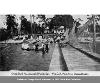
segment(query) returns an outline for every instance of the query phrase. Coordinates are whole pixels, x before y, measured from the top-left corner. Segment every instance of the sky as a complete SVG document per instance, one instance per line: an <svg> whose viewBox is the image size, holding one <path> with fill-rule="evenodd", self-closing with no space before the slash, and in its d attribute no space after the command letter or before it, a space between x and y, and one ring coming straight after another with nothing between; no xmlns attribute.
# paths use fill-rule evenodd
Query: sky
<svg viewBox="0 0 100 83"><path fill-rule="evenodd" d="M82 21L79 22L82 24L82 25L86 23L84 22L87 22L88 19L86 18L89 16L85 15L73 15L74 20L77 20L79 17Z"/></svg>
<svg viewBox="0 0 100 83"><path fill-rule="evenodd" d="M3 28L1 27L6 28L6 17L4 15L0 15L0 28Z"/></svg>
<svg viewBox="0 0 100 83"><path fill-rule="evenodd" d="M75 20L79 18L84 21L80 21L80 22L82 25L87 21L87 17L89 16L86 15L72 15L74 19ZM6 28L6 19L5 15L0 15L0 28L3 28L1 27ZM25 15L25 16L29 22L30 19L30 15ZM46 15L46 18L51 18L55 15ZM19 19L20 15L17 15L16 18ZM21 20L17 20L18 24L20 21ZM34 20L37 22L38 22L38 20Z"/></svg>

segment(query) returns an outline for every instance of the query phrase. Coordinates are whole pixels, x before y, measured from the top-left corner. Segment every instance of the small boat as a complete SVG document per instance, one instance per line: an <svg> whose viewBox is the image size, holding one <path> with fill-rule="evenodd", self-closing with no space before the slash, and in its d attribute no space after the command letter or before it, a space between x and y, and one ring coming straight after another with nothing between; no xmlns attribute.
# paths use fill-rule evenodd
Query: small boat
<svg viewBox="0 0 100 83"><path fill-rule="evenodd" d="M37 43L34 39L33 41L31 40L32 41L28 40L24 40L23 44L22 42L22 47L20 47L24 50L34 50L35 48L35 44Z"/></svg>
<svg viewBox="0 0 100 83"><path fill-rule="evenodd" d="M22 49L25 50L29 50L30 49L29 44L30 43L22 43Z"/></svg>

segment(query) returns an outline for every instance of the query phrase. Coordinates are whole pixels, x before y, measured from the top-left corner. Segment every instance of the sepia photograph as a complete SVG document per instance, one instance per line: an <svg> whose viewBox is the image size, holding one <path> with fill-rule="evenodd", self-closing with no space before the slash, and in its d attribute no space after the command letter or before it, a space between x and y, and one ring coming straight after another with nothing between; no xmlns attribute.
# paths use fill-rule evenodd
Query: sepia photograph
<svg viewBox="0 0 100 83"><path fill-rule="evenodd" d="M9 71L13 70L22 71L100 71L100 15L93 14L87 15L82 15L56 14L52 15L44 14L36 14L38 15L30 14L19 14L21 15L13 14L3 14L5 15L0 15L0 71Z"/></svg>

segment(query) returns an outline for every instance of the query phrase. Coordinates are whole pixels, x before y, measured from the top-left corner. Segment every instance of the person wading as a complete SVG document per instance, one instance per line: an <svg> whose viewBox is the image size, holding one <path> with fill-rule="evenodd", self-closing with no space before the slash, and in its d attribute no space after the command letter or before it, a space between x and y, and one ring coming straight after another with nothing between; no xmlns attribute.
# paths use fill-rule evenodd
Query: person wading
<svg viewBox="0 0 100 83"><path fill-rule="evenodd" d="M42 56L44 59L45 52L45 48L43 44L42 52Z"/></svg>
<svg viewBox="0 0 100 83"><path fill-rule="evenodd" d="M46 53L48 53L49 49L48 44L44 44L46 45Z"/></svg>
<svg viewBox="0 0 100 83"><path fill-rule="evenodd" d="M39 51L38 50L38 46L40 45L36 44L35 47L35 52Z"/></svg>

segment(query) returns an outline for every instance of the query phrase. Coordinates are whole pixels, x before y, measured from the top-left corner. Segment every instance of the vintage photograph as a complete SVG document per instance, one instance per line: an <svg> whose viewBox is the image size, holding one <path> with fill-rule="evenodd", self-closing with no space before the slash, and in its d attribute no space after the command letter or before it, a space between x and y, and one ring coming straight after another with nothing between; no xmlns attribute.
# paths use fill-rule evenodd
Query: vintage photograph
<svg viewBox="0 0 100 83"><path fill-rule="evenodd" d="M22 71L100 71L100 15L73 15L64 14L60 15L61 14L49 15L41 14L33 15L35 14L23 15L11 14L8 14L4 15L0 15L0 71L9 71L13 70Z"/></svg>

